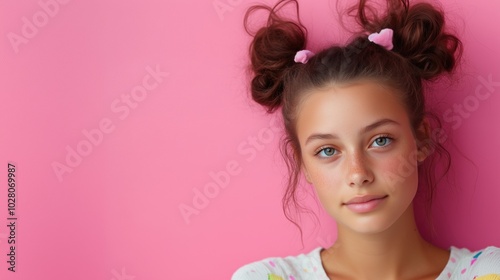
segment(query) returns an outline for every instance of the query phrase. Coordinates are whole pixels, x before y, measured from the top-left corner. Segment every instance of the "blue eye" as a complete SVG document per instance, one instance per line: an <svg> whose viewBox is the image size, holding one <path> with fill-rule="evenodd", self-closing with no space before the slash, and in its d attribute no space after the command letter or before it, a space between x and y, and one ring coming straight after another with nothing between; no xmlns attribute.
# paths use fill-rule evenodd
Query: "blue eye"
<svg viewBox="0 0 500 280"><path fill-rule="evenodd" d="M373 143L377 145L376 147L383 147L388 145L392 142L392 138L386 136L383 136L376 138Z"/></svg>
<svg viewBox="0 0 500 280"><path fill-rule="evenodd" d="M336 150L335 149L330 147L326 147L317 152L316 155L319 155L321 157L330 157L334 155L335 155Z"/></svg>

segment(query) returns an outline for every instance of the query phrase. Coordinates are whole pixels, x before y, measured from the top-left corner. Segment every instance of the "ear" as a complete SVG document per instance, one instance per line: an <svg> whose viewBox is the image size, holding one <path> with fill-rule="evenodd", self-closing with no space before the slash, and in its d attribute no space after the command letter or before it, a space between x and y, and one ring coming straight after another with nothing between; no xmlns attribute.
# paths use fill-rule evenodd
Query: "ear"
<svg viewBox="0 0 500 280"><path fill-rule="evenodd" d="M416 132L417 150L418 150L417 159L418 163L422 162L429 156L429 152L432 139L431 138L431 128L429 120L426 118L424 118L418 128Z"/></svg>

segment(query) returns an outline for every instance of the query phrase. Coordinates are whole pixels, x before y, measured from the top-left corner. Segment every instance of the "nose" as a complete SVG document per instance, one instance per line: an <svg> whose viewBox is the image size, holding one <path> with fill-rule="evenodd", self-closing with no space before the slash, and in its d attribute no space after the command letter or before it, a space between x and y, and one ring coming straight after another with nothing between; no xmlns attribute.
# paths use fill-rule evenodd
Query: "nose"
<svg viewBox="0 0 500 280"><path fill-rule="evenodd" d="M364 186L369 184L374 181L374 176L367 158L363 154L362 152L357 152L348 157L347 162L347 182L350 187L356 187Z"/></svg>

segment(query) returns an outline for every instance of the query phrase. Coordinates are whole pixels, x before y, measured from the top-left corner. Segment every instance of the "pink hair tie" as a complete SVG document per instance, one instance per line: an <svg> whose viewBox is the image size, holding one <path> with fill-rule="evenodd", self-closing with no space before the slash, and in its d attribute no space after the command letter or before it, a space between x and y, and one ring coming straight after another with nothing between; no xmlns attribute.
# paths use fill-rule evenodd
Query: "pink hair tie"
<svg viewBox="0 0 500 280"><path fill-rule="evenodd" d="M393 41L393 30L389 28L384 28L386 29L383 29L379 32L372 33L368 36L368 40L374 43L383 47L388 50L392 50L393 46L392 39Z"/></svg>
<svg viewBox="0 0 500 280"><path fill-rule="evenodd" d="M297 64L298 63L306 64L311 57L315 55L314 53L308 50L301 50L297 52L294 58L294 60Z"/></svg>

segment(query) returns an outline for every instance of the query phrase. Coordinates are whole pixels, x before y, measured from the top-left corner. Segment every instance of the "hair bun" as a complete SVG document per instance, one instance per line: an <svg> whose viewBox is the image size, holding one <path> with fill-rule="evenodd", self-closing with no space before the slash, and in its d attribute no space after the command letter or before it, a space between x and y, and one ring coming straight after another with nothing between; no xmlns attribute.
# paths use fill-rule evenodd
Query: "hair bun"
<svg viewBox="0 0 500 280"><path fill-rule="evenodd" d="M406 10L396 22L399 26L395 29L394 46L394 50L411 61L412 64L417 68L420 75L423 79L430 80L437 77L444 72L452 72L461 53L461 44L459 39L451 33L447 33L444 29L445 23L443 12L438 10L428 3L419 3L410 7L405 6Z"/></svg>
<svg viewBox="0 0 500 280"><path fill-rule="evenodd" d="M276 14L282 7L289 3L295 3L298 17L298 3L294 0L280 2L272 8L260 5L252 6L247 12L245 18L245 27L247 32L254 37L250 46L251 68L254 75L251 84L252 99L266 108L269 113L281 106L284 87L284 79L285 73L289 68L295 64L294 57L297 52L305 47L307 30L300 23L289 21L281 18ZM266 26L262 27L254 35L249 30L248 20L252 13L259 10L265 10L269 12Z"/></svg>

